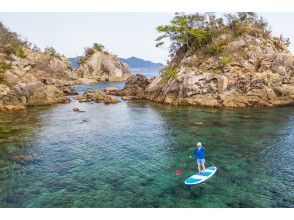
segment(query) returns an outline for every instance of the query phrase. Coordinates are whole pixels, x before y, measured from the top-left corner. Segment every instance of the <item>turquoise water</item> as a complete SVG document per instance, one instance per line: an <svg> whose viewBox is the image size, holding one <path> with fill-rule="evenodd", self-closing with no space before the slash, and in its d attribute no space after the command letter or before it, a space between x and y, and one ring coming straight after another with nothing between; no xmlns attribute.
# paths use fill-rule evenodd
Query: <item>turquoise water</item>
<svg viewBox="0 0 294 220"><path fill-rule="evenodd" d="M19 112L0 112L0 207L294 207L294 164L293 160L294 150L294 107L258 109L223 110L192 107L179 107L149 103L144 101L126 101L113 105L79 103L74 100L70 103L44 107L38 107ZM199 140L203 143L207 150L207 166L212 165L219 167L217 173L208 181L196 186L185 186L183 181L197 171L194 161L187 165L180 176L175 175L176 170L182 166ZM107 86L124 86L119 83L112 84L105 83L97 85L78 86L77 90L81 93L88 89L102 89ZM72 111L75 106L86 112L78 113ZM27 160L15 159L21 155L30 156Z"/></svg>

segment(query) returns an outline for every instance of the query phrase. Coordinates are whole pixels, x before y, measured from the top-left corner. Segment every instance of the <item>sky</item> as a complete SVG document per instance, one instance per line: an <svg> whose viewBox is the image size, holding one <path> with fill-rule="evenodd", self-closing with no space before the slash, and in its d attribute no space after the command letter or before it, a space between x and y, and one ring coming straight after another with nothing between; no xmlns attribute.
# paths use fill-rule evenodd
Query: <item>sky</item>
<svg viewBox="0 0 294 220"><path fill-rule="evenodd" d="M95 42L103 44L107 50L121 57L126 58L134 56L155 62L167 63L168 55L168 45L164 48L155 48L155 40L159 35L156 31L156 27L163 24L168 24L175 13L93 13L6 13L0 12L0 21L11 30L20 34L22 38L27 40L43 49L49 46L53 46L58 52L68 57L74 57L83 54L85 47L89 47ZM274 34L278 36L282 33L284 37L289 37L291 41L290 50L294 53L294 28L291 27L291 22L294 21L294 13L259 13L267 20Z"/></svg>

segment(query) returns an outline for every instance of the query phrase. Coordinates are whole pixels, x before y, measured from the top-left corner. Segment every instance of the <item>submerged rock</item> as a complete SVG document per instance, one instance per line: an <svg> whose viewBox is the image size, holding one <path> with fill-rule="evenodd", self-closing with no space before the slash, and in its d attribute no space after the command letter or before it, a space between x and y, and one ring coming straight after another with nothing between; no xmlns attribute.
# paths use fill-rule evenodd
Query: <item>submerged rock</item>
<svg viewBox="0 0 294 220"><path fill-rule="evenodd" d="M80 109L76 107L77 108L73 108L73 111L76 112L84 112L86 111L81 110Z"/></svg>
<svg viewBox="0 0 294 220"><path fill-rule="evenodd" d="M11 160L21 164L29 164L33 163L38 162L41 160L39 159L34 157L34 156L27 154L18 154L20 155L16 155L11 158Z"/></svg>
<svg viewBox="0 0 294 220"><path fill-rule="evenodd" d="M213 126L220 127L225 127L229 125L223 122L217 121L212 121L209 123Z"/></svg>

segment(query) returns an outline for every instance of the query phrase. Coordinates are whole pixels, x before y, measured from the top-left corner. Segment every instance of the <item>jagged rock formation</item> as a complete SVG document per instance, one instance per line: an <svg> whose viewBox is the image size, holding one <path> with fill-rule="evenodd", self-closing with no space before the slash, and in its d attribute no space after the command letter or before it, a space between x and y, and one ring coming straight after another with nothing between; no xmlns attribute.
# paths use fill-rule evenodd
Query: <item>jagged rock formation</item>
<svg viewBox="0 0 294 220"><path fill-rule="evenodd" d="M73 84L84 84L95 83L99 81L119 81L124 80L131 74L127 66L119 61L117 57L103 50L103 46L95 43L92 48L87 49L84 57L81 58L81 64L79 68L76 72L73 71L69 62L65 57L59 54L52 48L47 48L42 53L37 47L32 48L30 43L21 40L17 33L12 32L5 27L0 22L0 110L18 110L23 109L29 106L47 105L57 103L65 103L71 100L64 95L76 95L75 91L69 86ZM115 103L117 100L102 96L107 99L104 103Z"/></svg>
<svg viewBox="0 0 294 220"><path fill-rule="evenodd" d="M228 107L263 106L285 105L294 104L294 59L291 53L276 39L262 39L247 35L238 39L230 39L227 46L230 54L230 62L223 64L221 61L222 57L213 56L206 59L198 65L199 59L197 55L190 56L183 59L177 67L177 76L169 79L160 76L153 80L146 90L146 98L154 101L175 104L185 104L209 106L219 107L223 106ZM222 38L230 36L219 36Z"/></svg>
<svg viewBox="0 0 294 220"><path fill-rule="evenodd" d="M118 96L122 96L123 100L142 99L144 99L146 96L146 90L148 86L152 80L148 79L148 78L141 74L137 74L130 76L126 81L125 86L123 90L112 90L110 94Z"/></svg>
<svg viewBox="0 0 294 220"><path fill-rule="evenodd" d="M126 84L125 89L118 95L126 95L123 93L131 93L136 96L153 101L177 105L197 105L215 107L236 107L259 106L269 106L290 105L294 105L294 58L285 45L285 39L274 37L269 34L263 34L262 30L256 25L251 23L246 23L248 31L238 35L227 26L222 27L221 33L212 39L212 41L193 52L188 52L184 46L181 47L161 75L152 80L147 86L145 84L139 89ZM134 75L127 80L130 81L136 80Z"/></svg>
<svg viewBox="0 0 294 220"><path fill-rule="evenodd" d="M107 52L103 50L103 45L94 44L93 48L86 49L85 55L80 61L80 65L77 71L77 75L81 78L82 82L88 82L87 80L93 80L89 82L105 81L123 81L127 79L131 74L129 70L127 65L123 63L114 55Z"/></svg>
<svg viewBox="0 0 294 220"><path fill-rule="evenodd" d="M30 49L26 42L21 41L15 33L11 32L0 23L0 36L1 40L0 45L0 110L14 110L23 109L29 106L45 105L68 102L70 100L65 97L63 91L57 87L74 83L76 79L74 76L69 63L65 57L57 54L52 51L43 52L34 49Z"/></svg>
<svg viewBox="0 0 294 220"><path fill-rule="evenodd" d="M23 109L27 106L47 105L57 103L64 103L69 101L69 99L65 97L63 92L59 87L67 84L71 84L75 82L76 78L75 78L65 57L53 57L48 54L24 48L23 49L26 56L21 58L14 55L6 56L0 56L2 64L7 65L8 69L1 73L0 92L0 109Z"/></svg>

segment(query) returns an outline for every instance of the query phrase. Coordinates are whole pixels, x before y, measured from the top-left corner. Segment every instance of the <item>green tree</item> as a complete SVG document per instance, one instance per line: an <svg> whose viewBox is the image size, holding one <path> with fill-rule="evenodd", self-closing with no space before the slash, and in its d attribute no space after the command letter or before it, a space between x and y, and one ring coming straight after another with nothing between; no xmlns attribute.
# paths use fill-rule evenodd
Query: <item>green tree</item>
<svg viewBox="0 0 294 220"><path fill-rule="evenodd" d="M175 78L177 74L177 73L176 69L168 67L164 68L162 71L162 75L164 79L166 79Z"/></svg>
<svg viewBox="0 0 294 220"><path fill-rule="evenodd" d="M171 42L170 49L171 56L175 55L176 52L181 48L187 48L187 52L193 52L202 47L211 41L212 36L213 32L209 28L209 26L213 26L215 28L215 32L222 23L221 19L217 19L213 14L209 13L203 14L197 13L189 15L177 13L175 17L171 21L169 25L163 25L157 27L157 31L162 34L156 39L157 43L156 46L160 46L164 44L165 38L169 38Z"/></svg>
<svg viewBox="0 0 294 220"><path fill-rule="evenodd" d="M218 17L213 13L196 13L190 14L180 13L176 13L175 16L168 25L162 25L157 27L156 29L161 35L156 40L156 46L159 47L163 45L167 42L166 39L168 39L170 43L169 50L170 48L170 56L172 57L181 52L182 53L192 54L200 50L203 52L207 52L215 54L220 53L225 49L225 45L221 44L215 44L214 40L223 33L230 34L237 37L246 34L257 36L262 35L267 37L270 33L270 29L266 21L253 12L240 12L236 13L229 13Z"/></svg>
<svg viewBox="0 0 294 220"><path fill-rule="evenodd" d="M94 43L93 46L93 48L97 51L103 51L104 50L104 46L103 45L98 43Z"/></svg>
<svg viewBox="0 0 294 220"><path fill-rule="evenodd" d="M0 22L0 52L7 54L7 55L14 54L21 57L25 56L23 49L23 47L27 47L29 45L26 41L22 41L17 33L11 31L7 28Z"/></svg>
<svg viewBox="0 0 294 220"><path fill-rule="evenodd" d="M90 57L96 52L101 52L102 50L105 54L106 52L104 50L104 46L102 44L98 43L94 43L92 47L86 47L85 49L84 56L80 59L78 63L81 64L85 63L86 60Z"/></svg>
<svg viewBox="0 0 294 220"><path fill-rule="evenodd" d="M0 82L1 84L4 80L4 74L7 70L11 68L11 64L9 64L2 60L0 60Z"/></svg>
<svg viewBox="0 0 294 220"><path fill-rule="evenodd" d="M53 57L59 56L59 55L53 47L48 47L44 49L45 53L49 54L51 56L55 56Z"/></svg>

